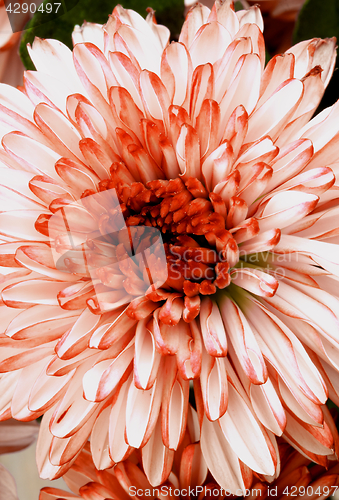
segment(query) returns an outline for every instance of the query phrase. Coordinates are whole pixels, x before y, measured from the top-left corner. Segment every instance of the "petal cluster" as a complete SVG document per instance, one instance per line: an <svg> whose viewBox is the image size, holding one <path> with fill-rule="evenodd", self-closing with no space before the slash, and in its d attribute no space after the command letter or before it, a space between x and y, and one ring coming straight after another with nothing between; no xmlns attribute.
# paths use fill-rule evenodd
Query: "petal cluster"
<svg viewBox="0 0 339 500"><path fill-rule="evenodd" d="M168 479L177 451L184 441L190 413L189 396L194 390L202 455L215 480L230 491L245 490L250 471L275 478L279 472L280 457L276 436L282 436L299 451L325 468L337 455L338 435L332 418L324 405L328 396L338 403L339 278L338 227L338 103L312 119L335 65L335 39L302 42L266 64L261 14L257 6L235 13L232 2L216 2L211 10L199 4L189 12L178 41L169 43L169 31L156 23L152 11L146 19L117 5L105 26L86 24L75 29L73 52L56 40L36 40L29 51L37 71L25 72L23 91L0 85L0 226L1 306L2 332L0 336L0 417L28 421L44 414L37 449L40 475L52 478L63 475L76 460L89 437L95 466L102 471L127 459L139 448L145 474L153 486Z"/></svg>
<svg viewBox="0 0 339 500"><path fill-rule="evenodd" d="M41 490L39 500L70 500L76 498L81 498L87 500L93 500L141 498L163 499L167 497L174 498L199 498L199 500L210 498L224 499L230 496L230 490L221 488L213 479L204 462L203 458L199 452L199 443L186 444L191 432L187 430L185 446L175 453L175 465L167 481L158 487L154 488L145 475L136 453L129 459L119 464L115 468L104 471L98 471L92 462L88 447L84 448L69 471L65 474L64 479L72 494L52 487L46 487ZM310 499L325 498L337 491L339 484L339 468L337 463L327 470L320 466L310 467L310 461L285 443L280 443L279 448L282 459L280 477L270 483L263 477L248 476L246 482L246 491L245 496L241 496L241 491L236 492L234 498L264 499L269 498L306 498Z"/></svg>

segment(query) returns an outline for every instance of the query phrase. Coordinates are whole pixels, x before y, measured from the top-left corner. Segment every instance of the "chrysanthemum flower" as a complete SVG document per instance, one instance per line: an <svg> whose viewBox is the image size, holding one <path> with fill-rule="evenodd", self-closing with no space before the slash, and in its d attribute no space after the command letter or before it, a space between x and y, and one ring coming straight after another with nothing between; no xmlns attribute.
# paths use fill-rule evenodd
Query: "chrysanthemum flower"
<svg viewBox="0 0 339 500"><path fill-rule="evenodd" d="M55 40L36 40L29 50L37 70L24 73L24 92L3 85L0 89L1 167L0 261L3 271L1 288L3 332L0 337L0 403L2 419L30 420L44 413L37 450L41 476L54 478L66 472L90 436L93 459L97 469L110 468L140 447L145 474L153 485L161 484L170 474L175 453L184 438L188 414L190 381L194 381L203 456L217 483L231 490L244 489L250 471L274 477L279 471L279 456L275 435L281 435L306 456L324 466L335 456L339 436L324 404L329 396L338 402L339 330L337 219L339 189L335 182L338 167L339 103L309 121L319 103L334 67L335 39L304 41L266 65L261 16L257 7L235 13L231 2L216 3L212 10L197 4L189 13L177 43L169 43L169 30L156 24L151 11L145 21L135 12L116 7L106 26L86 24L74 31L74 53Z"/></svg>
<svg viewBox="0 0 339 500"><path fill-rule="evenodd" d="M241 491L236 492L236 497L230 494L230 490L223 490L213 480L207 469L200 452L199 443L187 445L175 453L175 462L168 480L161 485L155 488L150 484L143 471L141 461L136 452L127 460L118 464L115 468L104 471L97 470L92 462L89 447L84 448L78 458L64 477L65 482L73 493L68 493L62 490L51 487L41 489L39 500L70 500L75 498L87 500L127 500L131 498L147 498L154 499L177 498L181 499L194 498L200 500L213 498L220 500L231 497L239 500L243 498L260 499L275 498L279 500L283 498L325 499L336 492L339 486L339 467L337 462L329 471L320 466L310 467L310 461L285 443L279 443L279 449L282 459L281 472L278 478L270 484L263 478L252 476L247 479L246 497L241 496Z"/></svg>

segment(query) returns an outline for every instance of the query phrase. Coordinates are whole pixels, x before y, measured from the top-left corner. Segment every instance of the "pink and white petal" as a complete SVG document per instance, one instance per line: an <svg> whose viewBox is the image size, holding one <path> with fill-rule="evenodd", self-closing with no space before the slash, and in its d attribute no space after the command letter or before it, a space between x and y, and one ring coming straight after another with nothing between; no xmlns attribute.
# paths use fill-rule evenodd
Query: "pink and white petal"
<svg viewBox="0 0 339 500"><path fill-rule="evenodd" d="M214 99L219 103L224 96L234 75L234 72L240 57L246 54L250 54L252 50L250 39L248 38L239 38L233 41L227 48L221 59L214 64L215 81L214 92Z"/></svg>
<svg viewBox="0 0 339 500"><path fill-rule="evenodd" d="M160 45L160 47L163 51L165 49L169 42L170 37L170 33L169 29L165 26L163 25L157 24L155 17L155 11L153 11L148 13L146 17L146 22L150 27L153 33L154 37L158 42Z"/></svg>
<svg viewBox="0 0 339 500"><path fill-rule="evenodd" d="M70 330L61 338L56 347L56 353L60 359L69 359L75 356L81 352L83 348L88 346L88 342L91 334L98 324L100 320L100 317L91 313L87 308L80 315Z"/></svg>
<svg viewBox="0 0 339 500"><path fill-rule="evenodd" d="M244 268L237 269L232 271L231 274L232 283L259 296L266 297L272 297L275 293L278 287L279 283L275 277L259 269L253 268Z"/></svg>
<svg viewBox="0 0 339 500"><path fill-rule="evenodd" d="M159 416L157 423L149 440L141 450L142 458L142 463L145 474L148 480L152 486L157 486L166 481L172 469L174 454L174 450L168 449L162 442L161 419Z"/></svg>
<svg viewBox="0 0 339 500"><path fill-rule="evenodd" d="M291 225L303 218L315 208L319 200L318 196L300 191L288 191L283 192L279 192L270 198L263 211L259 208L256 213L261 231L266 231L278 227L282 229Z"/></svg>
<svg viewBox="0 0 339 500"><path fill-rule="evenodd" d="M234 110L238 105L242 104L246 110L248 114L251 114L258 100L260 88L261 66L259 57L255 54L248 54L240 57L234 71L234 77L233 77L228 90L220 102L220 111L223 118L221 125L221 129L226 126L228 120ZM245 91L244 81L246 83L250 77L252 84L250 90Z"/></svg>
<svg viewBox="0 0 339 500"><path fill-rule="evenodd" d="M201 168L203 177L205 181L207 187L210 191L214 190L218 193L216 186L226 179L230 172L232 167L233 159L233 153L232 148L227 140L218 147L208 156L204 160Z"/></svg>
<svg viewBox="0 0 339 500"><path fill-rule="evenodd" d="M57 110L41 102L35 109L34 118L37 124L53 145L53 149L58 152L63 156L72 157L76 160L83 159L79 146L79 141L81 140L81 136L77 130L63 114Z"/></svg>
<svg viewBox="0 0 339 500"><path fill-rule="evenodd" d="M227 375L224 364L221 359L213 357L207 354L206 351L203 351L201 372L200 377L201 390L204 406L205 414L210 421L216 421L226 412L228 404L228 388Z"/></svg>
<svg viewBox="0 0 339 500"><path fill-rule="evenodd" d="M314 147L314 153L316 153L324 148L324 152L329 147L328 145L333 138L338 134L339 130L338 124L339 104L338 102L332 106L325 109L306 124L299 132L299 138L306 138L311 140ZM336 157L335 159L331 161L336 161Z"/></svg>
<svg viewBox="0 0 339 500"><path fill-rule="evenodd" d="M109 88L117 84L117 82L112 72L108 62L104 55L96 45L86 42L88 43L82 43L75 46L73 52L74 65L81 80L82 80L80 74L85 73L87 77L95 88L97 88L104 98L107 99L107 93ZM78 70L81 68L81 73Z"/></svg>
<svg viewBox="0 0 339 500"><path fill-rule="evenodd" d="M218 105L215 101L211 100L205 100L202 105L200 112L196 120L196 129L199 137L201 150L201 154L204 158L210 153L216 149L219 144L218 136L219 132L220 114L220 110Z"/></svg>
<svg viewBox="0 0 339 500"><path fill-rule="evenodd" d="M267 186L265 191L268 193L293 177L302 171L313 155L313 147L311 141L303 139L289 144L281 149L279 153L270 164L273 170L273 175Z"/></svg>
<svg viewBox="0 0 339 500"><path fill-rule="evenodd" d="M42 479L55 479L62 476L69 468L70 464L65 465L61 467L52 464L49 457L50 447L53 437L49 430L49 425L50 419L54 411L54 406L44 414L40 426L36 450L36 460L39 474Z"/></svg>
<svg viewBox="0 0 339 500"><path fill-rule="evenodd" d="M184 380L177 373L175 358L167 358L164 367L164 388L161 412L162 438L164 445L170 449L176 450L181 443L185 433L188 411L189 389L189 382Z"/></svg>
<svg viewBox="0 0 339 500"><path fill-rule="evenodd" d="M229 298L226 296L219 301L221 314L224 323L227 336L231 342L236 355L248 379L254 384L264 384L267 380L267 368L254 334L244 314L238 306Z"/></svg>
<svg viewBox="0 0 339 500"><path fill-rule="evenodd" d="M299 390L294 390L293 395L282 379L278 379L278 384L281 400L288 409L292 413L299 419L304 422L311 425L321 427L323 424L323 413L321 409L320 405L316 404L312 402ZM298 391L298 397L295 396Z"/></svg>
<svg viewBox="0 0 339 500"><path fill-rule="evenodd" d="M212 356L225 356L227 353L227 341L226 332L222 320L219 309L216 303L206 296L202 301L200 311L200 324L205 347L208 353Z"/></svg>
<svg viewBox="0 0 339 500"><path fill-rule="evenodd" d="M183 43L189 49L198 31L203 25L207 23L211 10L204 5L199 3L195 5L188 13L185 21L182 27L179 38L179 42Z"/></svg>
<svg viewBox="0 0 339 500"><path fill-rule="evenodd" d="M307 239L326 240L330 243L335 243L332 238L337 236L339 231L337 219L339 210L335 207L330 210L326 210L308 215L302 220L285 229L286 234L297 234L298 237L302 237ZM321 176L324 182L332 180L333 182L332 172L328 173L325 171ZM308 175L308 172L304 173Z"/></svg>
<svg viewBox="0 0 339 500"><path fill-rule="evenodd" d="M57 294L67 286L67 282L60 282L36 279L29 280L10 285L3 289L1 295L3 301L8 307L23 308L29 307L31 305L36 305L41 304L53 306L58 306Z"/></svg>
<svg viewBox="0 0 339 500"><path fill-rule="evenodd" d="M96 469L101 470L110 469L114 464L109 454L109 418L111 410L111 406L110 405L102 411L99 415L95 421L91 434L90 442L91 450L91 455Z"/></svg>
<svg viewBox="0 0 339 500"><path fill-rule="evenodd" d="M37 219L42 212L38 210L10 210L10 211L0 213L0 234L7 238L10 238L10 241L16 240L33 241L46 241L48 238L37 231L34 226Z"/></svg>
<svg viewBox="0 0 339 500"><path fill-rule="evenodd" d="M280 54L271 58L266 67L262 76L260 94L260 98L258 102L258 107L260 107L274 92L282 83L289 79L293 78L294 66L295 58L293 54Z"/></svg>
<svg viewBox="0 0 339 500"><path fill-rule="evenodd" d="M41 360L45 356L49 356L54 350L55 342L50 342L40 347L41 342L36 340L37 339L16 341L3 335L0 341L1 346L0 357L0 373L4 373L6 371L16 370L27 366Z"/></svg>
<svg viewBox="0 0 339 500"><path fill-rule="evenodd" d="M34 242L34 245L24 246L20 246L17 250L15 256L16 261L20 263L24 267L47 277L62 281L74 281L78 280L78 277L67 272L59 271L55 266L51 249L46 245L42 243L38 244ZM40 235L39 240L45 240L48 238ZM22 214L19 215L23 218Z"/></svg>
<svg viewBox="0 0 339 500"><path fill-rule="evenodd" d="M110 395L121 383L131 369L131 363L133 359L134 351L134 344L130 344L114 359L109 359L97 362L94 366L85 373L82 381L84 393L84 397L89 401L98 402L102 401Z"/></svg>
<svg viewBox="0 0 339 500"><path fill-rule="evenodd" d="M202 343L200 330L195 320L192 320L189 325L182 320L178 323L179 329L178 349L176 355L179 372L185 381L187 380L199 377L201 366L201 361Z"/></svg>
<svg viewBox="0 0 339 500"><path fill-rule="evenodd" d="M146 444L150 437L156 424L160 410L163 384L163 380L161 371L151 389L145 390L137 389L134 384L131 384L128 393L126 405L126 432L125 434L127 443L133 447L138 448Z"/></svg>
<svg viewBox="0 0 339 500"><path fill-rule="evenodd" d="M48 39L42 39L36 38L33 43L32 47L28 45L29 54L37 70L45 73L57 80L61 81L73 90L69 93L83 93L84 90L79 79L74 67L71 50L65 45L58 40Z"/></svg>
<svg viewBox="0 0 339 500"><path fill-rule="evenodd" d="M129 57L123 53L119 52L109 52L109 61L113 72L118 83L121 87L126 89L130 94L134 102L139 109L142 109L142 102L140 94L140 87L139 82L140 68L135 66Z"/></svg>
<svg viewBox="0 0 339 500"><path fill-rule="evenodd" d="M240 491L245 491L246 487L244 481L241 466L237 454L235 453L225 437L217 421L211 422L204 416L201 432L201 449L207 466L213 476L220 486L225 490L235 494Z"/></svg>
<svg viewBox="0 0 339 500"><path fill-rule="evenodd" d="M29 410L36 412L46 411L48 409L63 396L73 376L75 369L62 376L54 377L56 376L51 376L46 373L49 363L48 363L37 377L30 392L28 403Z"/></svg>
<svg viewBox="0 0 339 500"><path fill-rule="evenodd" d="M255 332L258 344L264 356L277 371L296 398L298 398L298 390L300 390L314 403L319 404L326 400L326 393L317 369L312 365L308 356L301 344L294 335L278 317L273 314L254 300L250 301L244 297L243 302L246 316ZM276 342L279 344L279 348L273 347ZM311 366L311 372L307 367L308 362ZM283 362L280 354L284 351ZM270 302L273 299L265 299Z"/></svg>
<svg viewBox="0 0 339 500"><path fill-rule="evenodd" d="M126 415L126 409L127 399L130 387L134 386L131 375L128 380L124 383L120 389L117 397L114 401L112 405L109 420L109 450L110 456L115 463L119 463L120 462L129 456L133 449L127 443L125 439Z"/></svg>
<svg viewBox="0 0 339 500"><path fill-rule="evenodd" d="M246 142L251 142L261 137L269 135L273 141L276 139L278 134L292 116L302 97L304 90L303 83L295 79L291 79L284 83L250 116L249 121L248 130L246 138Z"/></svg>
<svg viewBox="0 0 339 500"><path fill-rule="evenodd" d="M159 366L161 359L161 355L156 349L154 336L147 326L147 323L152 320L146 318L143 320L139 321L137 327L135 335L134 375L134 383L137 388L145 390L150 389L153 385L158 372Z"/></svg>
<svg viewBox="0 0 339 500"><path fill-rule="evenodd" d="M23 117L33 122L34 106L28 97L21 91L13 86L2 83L0 85L0 104L13 111L20 114Z"/></svg>
<svg viewBox="0 0 339 500"><path fill-rule="evenodd" d="M240 248L239 248L242 255L248 255L254 253L266 252L274 249L279 240L281 236L281 232L280 229L272 229L268 231L265 231L241 244Z"/></svg>
<svg viewBox="0 0 339 500"><path fill-rule="evenodd" d="M100 408L98 408L96 412L86 421L74 435L66 438L58 438L53 436L50 448L50 460L53 465L62 466L69 468L86 443L90 434Z"/></svg>
<svg viewBox="0 0 339 500"><path fill-rule="evenodd" d="M339 276L338 266L339 262L337 249L337 245L331 243L307 239L301 238L297 236L289 235L282 235L280 240L275 249L276 253L297 253L309 255L314 261L337 276Z"/></svg>
<svg viewBox="0 0 339 500"><path fill-rule="evenodd" d="M172 42L163 52L161 63L161 78L167 90L172 104L187 107L187 101L189 93L190 83L192 72L192 62L186 46L181 43Z"/></svg>
<svg viewBox="0 0 339 500"><path fill-rule="evenodd" d="M145 475L137 465L131 460L127 460L117 465L114 470L116 476L121 486L126 493L129 492L131 487L133 486L144 491L148 489L151 491L151 486Z"/></svg>
<svg viewBox="0 0 339 500"><path fill-rule="evenodd" d="M217 21L227 29L230 34L232 38L234 38L239 29L239 20L230 3L226 2L217 2L212 6L211 12L209 16L208 21Z"/></svg>
<svg viewBox="0 0 339 500"><path fill-rule="evenodd" d="M333 451L333 437L327 424L324 421L324 428L316 427L304 424L295 418L287 410L287 423L284 435L284 437L292 438L299 446L312 453L322 456L331 455Z"/></svg>
<svg viewBox="0 0 339 500"><path fill-rule="evenodd" d="M0 130L0 136L2 137L6 134L13 131L17 131L23 133L44 144L49 144L49 142L41 131L32 121L28 119L6 107L0 104L0 117L1 121Z"/></svg>
<svg viewBox="0 0 339 500"><path fill-rule="evenodd" d="M87 42L93 43L95 45L103 52L104 50L104 33L102 27L102 25L94 23L87 22L85 21L81 26L75 25L72 35L72 39L74 45L78 43Z"/></svg>
<svg viewBox="0 0 339 500"><path fill-rule="evenodd" d="M53 357L47 368L46 373L49 375L58 377L67 374L75 368L76 368L83 364L83 360L89 358L93 358L92 361L94 361L94 357L98 354L90 349L84 349L81 354L69 360L62 360L55 355Z"/></svg>
<svg viewBox="0 0 339 500"><path fill-rule="evenodd" d="M0 483L1 495L8 500L19 500L17 493L17 490L15 481L13 477L7 469L1 464L0 465Z"/></svg>
<svg viewBox="0 0 339 500"><path fill-rule="evenodd" d="M255 472L267 475L273 475L275 472L276 464L272 454L272 444L270 448L267 443L268 435L265 436L266 431L259 425L251 410L241 396L231 384L229 384L229 403L227 412L219 419L219 424L224 435L233 450L241 460Z"/></svg>
<svg viewBox="0 0 339 500"><path fill-rule="evenodd" d="M54 167L55 163L61 156L50 148L23 134L18 132L13 132L4 136L2 140L3 146L9 155L13 156L22 166L23 170L29 171L35 174L41 174L48 175L54 179L59 180Z"/></svg>
<svg viewBox="0 0 339 500"><path fill-rule="evenodd" d="M194 443L185 447L182 454L180 464L179 479L181 488L195 488L203 484L206 478L208 471L204 458L202 454L200 443Z"/></svg>
<svg viewBox="0 0 339 500"><path fill-rule="evenodd" d="M328 338L338 342L339 335L338 306L338 299L326 292L319 289L317 293L312 293L314 287L308 287L303 290L303 285L295 283L291 286L286 283L281 282L275 297L265 298L268 303L288 316L300 319L309 323Z"/></svg>
<svg viewBox="0 0 339 500"><path fill-rule="evenodd" d="M66 113L66 103L68 97L72 92L69 86L61 81L56 79L50 75L39 71L26 71L24 75L24 86L25 92L31 101L35 106L42 102L61 110L61 111Z"/></svg>
<svg viewBox="0 0 339 500"><path fill-rule="evenodd" d="M11 412L14 418L18 420L32 420L43 414L44 410L40 411L31 411L29 408L29 403L31 388L35 383L41 372L52 357L52 351L48 353L46 351L46 356L36 361L29 366L27 366L21 371L15 391L12 397L11 408Z"/></svg>
<svg viewBox="0 0 339 500"><path fill-rule="evenodd" d="M322 69L322 79L326 88L332 75L336 55L335 48L336 42L334 38L328 38L323 40L315 38L314 39L301 42L288 49L288 53L294 53L296 61L294 75L297 78L302 78L313 68L318 65L320 65Z"/></svg>
<svg viewBox="0 0 339 500"><path fill-rule="evenodd" d="M238 158L234 165L234 167L245 165L250 169L254 165L260 162L265 162L269 164L279 153L279 149L273 144L272 140L268 137L264 137L247 146L247 147Z"/></svg>
<svg viewBox="0 0 339 500"><path fill-rule="evenodd" d="M190 55L192 60L193 68L203 64L209 63L213 64L223 56L224 52L232 40L230 34L224 26L218 22L212 22L209 23L202 26L201 27L196 34L192 43L189 49ZM210 47L214 47L215 49L211 55Z"/></svg>
<svg viewBox="0 0 339 500"><path fill-rule="evenodd" d="M0 398L0 416L1 420L6 420L11 417L11 404L12 398L16 388L17 382L21 374L21 370L11 372L7 372L0 375L0 385L1 389Z"/></svg>
<svg viewBox="0 0 339 500"><path fill-rule="evenodd" d="M40 493L39 500L70 500L79 499L78 495L72 494L74 493L69 493L64 490L62 490L55 488L49 487L45 487L40 490Z"/></svg>
<svg viewBox="0 0 339 500"><path fill-rule="evenodd" d="M140 73L140 85L141 95L146 115L152 120L160 120L167 129L168 127L167 121L168 113L168 109L171 103L167 90L159 77L155 73L145 70Z"/></svg>
<svg viewBox="0 0 339 500"><path fill-rule="evenodd" d="M236 14L239 20L240 26L241 27L248 23L249 24L256 24L262 32L264 28L262 16L260 11L259 6L256 5L249 8L250 9L242 10L238 11Z"/></svg>
<svg viewBox="0 0 339 500"><path fill-rule="evenodd" d="M200 157L201 155L199 139L196 130L191 126L184 123L181 128L176 147L177 160L181 171L181 176L185 179L192 177L199 179L201 178Z"/></svg>
<svg viewBox="0 0 339 500"><path fill-rule="evenodd" d="M13 210L38 210L45 211L45 205L31 192L28 196L24 194L28 187L28 182L23 187L22 192L20 189L21 179L24 179L24 175L27 174L31 178L33 174L2 168L0 168L0 178L5 179L8 177L7 186L5 180L2 181L0 187L0 211ZM14 189L10 186L11 180L14 176L17 178L17 185Z"/></svg>
<svg viewBox="0 0 339 500"><path fill-rule="evenodd" d="M145 23L148 29L152 34L150 38L147 33L143 33L132 27L124 24L119 27L114 36L115 50L117 51L124 52L137 61L141 69L146 69L160 75L160 63L162 51L163 50L158 39L154 36L150 27Z"/></svg>
<svg viewBox="0 0 339 500"><path fill-rule="evenodd" d="M250 399L254 410L257 417L265 428L269 430L278 436L283 434L286 424L286 415L280 399L270 379L268 379L265 384L257 385L252 384L250 388Z"/></svg>
<svg viewBox="0 0 339 500"><path fill-rule="evenodd" d="M29 187L32 192L36 196L47 206L51 204L55 198L59 198L68 199L71 203L74 199L71 193L67 191L66 187L61 187L58 183L47 176L37 175L29 180Z"/></svg>
<svg viewBox="0 0 339 500"><path fill-rule="evenodd" d="M302 98L292 118L293 121L300 117L300 120L297 120L301 128L311 119L319 104L321 100L324 93L325 89L321 76L322 72L321 68L316 67L303 79L304 89L304 93Z"/></svg>
<svg viewBox="0 0 339 500"><path fill-rule="evenodd" d="M32 174L30 172L26 172L22 170L18 170L7 168L1 167L0 172L1 172L0 177L1 178L0 185L14 193L17 193L31 201L39 204L42 206L40 198L34 194L30 188L30 182L32 178Z"/></svg>
<svg viewBox="0 0 339 500"><path fill-rule="evenodd" d="M113 315L110 318L109 322L102 325L97 328L92 335L89 346L92 347L96 347L100 349L107 349L126 333L130 330L134 330L137 323L136 321L132 319L125 313L125 309L122 310L114 311Z"/></svg>
<svg viewBox="0 0 339 500"><path fill-rule="evenodd" d="M136 134L134 140L138 145L138 141L143 142L144 138L142 131L142 127L140 127L140 120L144 119L144 115L133 99L130 93L122 87L112 87L110 90L110 102L113 110L117 116L117 126L122 126L128 134Z"/></svg>

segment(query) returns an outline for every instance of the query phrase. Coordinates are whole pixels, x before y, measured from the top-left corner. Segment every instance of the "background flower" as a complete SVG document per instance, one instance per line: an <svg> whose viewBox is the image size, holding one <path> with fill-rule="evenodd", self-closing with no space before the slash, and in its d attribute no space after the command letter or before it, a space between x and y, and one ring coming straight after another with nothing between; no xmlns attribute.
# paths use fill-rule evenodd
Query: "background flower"
<svg viewBox="0 0 339 500"><path fill-rule="evenodd" d="M336 41L315 39L298 44L283 55L274 57L266 67L261 14L257 7L235 13L231 3L216 3L212 10L199 5L189 13L177 43L168 44L169 30L155 23L152 11L145 20L135 13L117 6L105 27L87 23L75 29L73 54L58 41L37 39L29 50L37 71L24 73L24 92L3 85L0 90L2 144L0 246L4 334L0 335L1 417L28 420L44 414L38 444L38 464L42 477L59 477L68 470L91 435L91 450L96 467L103 470L127 458L140 447L145 476L153 486L168 479L176 451L183 441L189 414L189 390L193 379L203 457L217 482L231 491L244 490L253 472L275 478L279 472L279 453L275 436L281 436L312 460L325 467L337 456L338 434L325 403L329 394L338 402L337 375L338 322L337 275L337 171L338 103L311 120L333 71ZM163 234L168 276L165 283L156 251L151 265L159 279L148 287L149 275L140 254L160 242L148 228L156 228ZM135 234L135 261L129 260L128 247ZM128 230L117 223L122 215Z"/></svg>
<svg viewBox="0 0 339 500"><path fill-rule="evenodd" d="M37 437L39 427L36 422L19 422L12 419L0 423L0 454L12 453L23 449L31 445ZM1 500L18 500L16 487L14 479L4 466L0 464L0 496Z"/></svg>
<svg viewBox="0 0 339 500"><path fill-rule="evenodd" d="M0 80L1 82L16 86L22 84L22 78L24 67L19 56L18 52L21 32L19 30L23 29L23 28L29 19L29 14L24 14L22 13L15 17L18 22L18 32L13 33L9 20L4 1L0 1Z"/></svg>
<svg viewBox="0 0 339 500"><path fill-rule="evenodd" d="M230 495L221 490L219 486L207 472L200 456L196 456L200 447L191 444L176 454L175 464L167 482L158 487L158 491L148 482L136 453L129 459L112 469L105 471L98 471L91 460L89 448L83 450L69 471L65 474L64 479L74 494L67 493L62 490L51 487L41 489L39 500L66 500L76 498L82 498L89 500L138 498L193 498L197 497L201 500L205 498L226 498ZM285 443L280 443L279 448L282 461L280 476L271 484L263 478L252 477L247 487L246 498L325 498L336 491L339 485L339 468L337 463L329 470L319 466L312 467L310 461Z"/></svg>

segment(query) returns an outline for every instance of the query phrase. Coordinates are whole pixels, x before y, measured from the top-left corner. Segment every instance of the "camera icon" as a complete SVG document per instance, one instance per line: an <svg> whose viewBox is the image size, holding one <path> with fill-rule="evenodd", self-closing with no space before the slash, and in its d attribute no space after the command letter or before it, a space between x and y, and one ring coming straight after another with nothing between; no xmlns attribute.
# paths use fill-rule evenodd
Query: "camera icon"
<svg viewBox="0 0 339 500"><path fill-rule="evenodd" d="M91 302L96 312L101 313L116 309L149 292L153 292L164 284L168 277L166 253L162 235L158 228L150 226L127 226L115 188L105 191L91 195L59 208L48 220L48 228L51 250L55 266L60 271L65 272L65 280L70 273L78 276L80 281L94 292Z"/></svg>

